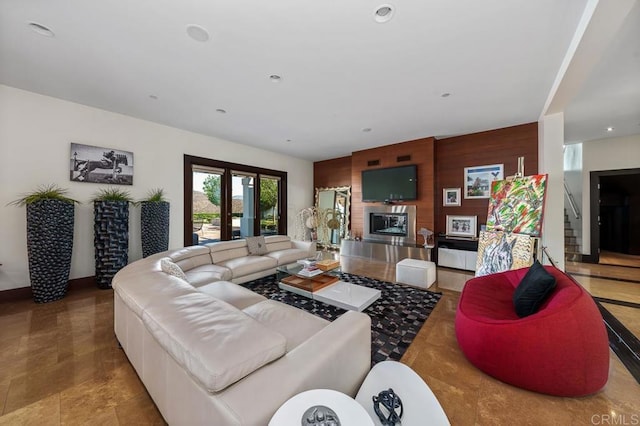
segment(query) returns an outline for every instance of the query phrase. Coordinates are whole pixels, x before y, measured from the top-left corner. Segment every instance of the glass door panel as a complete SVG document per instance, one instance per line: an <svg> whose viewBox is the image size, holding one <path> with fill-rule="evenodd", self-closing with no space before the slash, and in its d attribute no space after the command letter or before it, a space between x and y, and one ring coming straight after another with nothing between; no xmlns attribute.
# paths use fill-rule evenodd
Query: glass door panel
<svg viewBox="0 0 640 426"><path fill-rule="evenodd" d="M232 192L230 218L231 218L231 239L239 239L254 235L255 209L254 203L255 197L255 191L254 187L255 179L255 175L234 171L232 171Z"/></svg>
<svg viewBox="0 0 640 426"><path fill-rule="evenodd" d="M279 208L280 179L276 177L261 175L259 180L260 184L259 216L260 220L260 235L273 235L278 234L278 226L280 217Z"/></svg>
<svg viewBox="0 0 640 426"><path fill-rule="evenodd" d="M199 167L193 167L193 174L192 216L193 236L193 245L204 244L221 240L221 215L223 199L223 183L224 171Z"/></svg>

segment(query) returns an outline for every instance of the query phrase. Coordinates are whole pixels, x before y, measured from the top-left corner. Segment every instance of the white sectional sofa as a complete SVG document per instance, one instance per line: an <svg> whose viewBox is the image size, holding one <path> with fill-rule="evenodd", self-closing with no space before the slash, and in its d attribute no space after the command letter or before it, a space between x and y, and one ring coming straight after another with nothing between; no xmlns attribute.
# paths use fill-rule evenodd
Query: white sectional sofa
<svg viewBox="0 0 640 426"><path fill-rule="evenodd" d="M268 252L262 256L249 255L244 239L168 251L132 263L116 274L113 281L116 336L164 418L171 425L266 425L279 406L295 394L313 388L334 389L354 396L370 368L371 344L370 318L362 313L348 312L333 322L329 322L299 309L268 299L236 284L273 273L278 264L286 264L315 253L314 244L291 241L287 236L266 237ZM170 258L183 270L186 280L163 272L160 265L163 258Z"/></svg>

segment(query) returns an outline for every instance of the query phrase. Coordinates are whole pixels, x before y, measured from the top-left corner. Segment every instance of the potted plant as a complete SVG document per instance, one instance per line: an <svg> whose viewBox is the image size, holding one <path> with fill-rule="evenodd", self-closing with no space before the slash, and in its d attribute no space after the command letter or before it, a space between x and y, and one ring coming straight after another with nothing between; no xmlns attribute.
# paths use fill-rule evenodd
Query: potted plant
<svg viewBox="0 0 640 426"><path fill-rule="evenodd" d="M75 205L77 201L66 196L67 190L52 184L39 187L34 191L25 195L9 204L20 206L26 206L27 222L27 244L30 281L34 300L37 303L45 303L61 299L66 295L71 264L74 230L74 221Z"/></svg>
<svg viewBox="0 0 640 426"><path fill-rule="evenodd" d="M142 251L143 257L147 257L153 254L168 250L169 236L170 203L164 198L164 190L160 188L156 188L149 191L147 198L140 201L141 209L141 233Z"/></svg>
<svg viewBox="0 0 640 426"><path fill-rule="evenodd" d="M128 263L129 217L129 204L133 202L129 192L124 190L114 188L100 189L92 200L94 204L94 229L95 263L97 286L102 289L109 289L114 275Z"/></svg>

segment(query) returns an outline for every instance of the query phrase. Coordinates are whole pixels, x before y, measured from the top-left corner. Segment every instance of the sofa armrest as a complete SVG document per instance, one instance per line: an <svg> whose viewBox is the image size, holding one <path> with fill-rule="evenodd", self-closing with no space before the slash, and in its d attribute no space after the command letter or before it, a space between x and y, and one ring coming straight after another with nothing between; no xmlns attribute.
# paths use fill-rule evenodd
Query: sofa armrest
<svg viewBox="0 0 640 426"><path fill-rule="evenodd" d="M267 424L277 408L294 395L307 390L318 388L332 389L354 396L370 369L371 357L371 320L368 315L353 311L348 311L281 358L257 370L248 376L224 390L220 395L226 405L240 417L240 424Z"/></svg>
<svg viewBox="0 0 640 426"><path fill-rule="evenodd" d="M316 242L314 241L303 241L291 240L291 241L293 248L301 249L306 251L308 252L310 257L315 257L317 248L316 247Z"/></svg>

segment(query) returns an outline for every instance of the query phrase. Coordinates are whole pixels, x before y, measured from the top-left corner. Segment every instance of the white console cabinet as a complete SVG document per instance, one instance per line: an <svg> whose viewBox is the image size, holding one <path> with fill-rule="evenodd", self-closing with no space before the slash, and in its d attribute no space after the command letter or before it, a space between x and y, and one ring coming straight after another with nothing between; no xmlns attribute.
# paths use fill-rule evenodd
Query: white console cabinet
<svg viewBox="0 0 640 426"><path fill-rule="evenodd" d="M440 266L466 270L475 271L477 258L477 251L460 250L456 249L440 248L438 250L438 265Z"/></svg>
<svg viewBox="0 0 640 426"><path fill-rule="evenodd" d="M438 238L437 263L438 266L447 267L471 271L475 271L477 259L477 240L456 240L448 238Z"/></svg>

